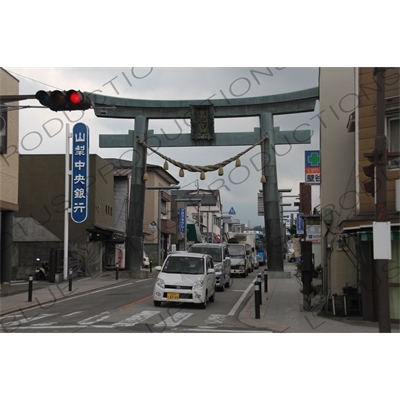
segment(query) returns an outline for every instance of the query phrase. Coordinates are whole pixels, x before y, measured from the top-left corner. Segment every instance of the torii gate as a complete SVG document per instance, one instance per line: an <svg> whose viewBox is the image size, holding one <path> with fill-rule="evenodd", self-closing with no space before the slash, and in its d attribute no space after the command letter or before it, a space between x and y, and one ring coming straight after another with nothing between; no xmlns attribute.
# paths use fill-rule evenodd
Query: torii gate
<svg viewBox="0 0 400 400"><path fill-rule="evenodd" d="M269 270L283 272L283 261L282 248L283 240L281 227L276 165L275 146L282 144L310 144L311 130L281 131L273 125L273 116L314 111L316 101L319 97L319 89L316 87L300 91L276 95L248 98L241 98L210 100L146 100L121 98L87 93L94 102L95 116L103 118L135 119L135 130L129 130L128 134L100 134L99 145L103 148L133 148L133 160L126 244L126 267L132 277L139 276L143 249L143 238L142 234L144 215L145 184L143 177L146 171L147 149L142 143L155 147L224 146L234 146L253 145L261 140L262 173L267 179L262 184L267 253ZM214 118L254 117L258 116L260 120L260 127L251 132L214 133ZM148 119L188 119L191 118L191 134L154 134L153 130L148 130Z"/></svg>

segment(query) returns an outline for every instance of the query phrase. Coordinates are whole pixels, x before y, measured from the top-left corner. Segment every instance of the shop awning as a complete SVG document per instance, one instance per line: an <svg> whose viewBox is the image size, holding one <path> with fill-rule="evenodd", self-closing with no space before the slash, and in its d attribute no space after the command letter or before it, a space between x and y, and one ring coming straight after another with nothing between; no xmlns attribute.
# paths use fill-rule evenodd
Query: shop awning
<svg viewBox="0 0 400 400"><path fill-rule="evenodd" d="M177 224L176 222L169 219L161 219L161 231L162 233L171 234L176 234L177 232Z"/></svg>
<svg viewBox="0 0 400 400"><path fill-rule="evenodd" d="M187 227L187 241L191 242L200 243L202 242L201 235L200 231L198 226L193 224L188 224Z"/></svg>

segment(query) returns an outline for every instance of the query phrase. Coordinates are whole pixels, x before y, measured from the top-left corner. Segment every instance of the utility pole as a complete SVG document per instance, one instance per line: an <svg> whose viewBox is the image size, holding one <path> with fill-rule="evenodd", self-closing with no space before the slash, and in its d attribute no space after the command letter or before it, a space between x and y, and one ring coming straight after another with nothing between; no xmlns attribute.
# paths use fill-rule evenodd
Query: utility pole
<svg viewBox="0 0 400 400"><path fill-rule="evenodd" d="M376 192L375 203L375 219L377 223L387 221L387 179L386 175L387 161L387 148L385 130L385 80L384 78L385 68L375 68L374 73L376 75L377 87L376 118L376 130L374 156L374 162L376 170L375 175L376 184L375 185ZM389 286L387 270L388 260L382 259L376 259L375 266L379 284L377 290L378 311L379 333L391 333L390 312Z"/></svg>

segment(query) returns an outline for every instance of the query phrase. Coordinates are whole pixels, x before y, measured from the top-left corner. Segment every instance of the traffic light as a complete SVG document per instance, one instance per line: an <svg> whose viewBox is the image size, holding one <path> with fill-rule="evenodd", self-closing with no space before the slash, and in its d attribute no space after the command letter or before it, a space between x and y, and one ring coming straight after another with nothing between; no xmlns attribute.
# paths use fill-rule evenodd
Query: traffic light
<svg viewBox="0 0 400 400"><path fill-rule="evenodd" d="M53 91L45 91L41 90L36 93L36 97L39 102L46 107L50 108L53 111L63 111L86 110L93 106L92 100L86 95L80 91L73 90L65 91L61 91L57 90Z"/></svg>
<svg viewBox="0 0 400 400"><path fill-rule="evenodd" d="M363 185L366 192L370 194L371 194L373 198L375 195L375 170L374 153L364 153L364 155L371 163L370 165L363 167L364 174L370 179L363 182Z"/></svg>
<svg viewBox="0 0 400 400"><path fill-rule="evenodd" d="M375 166L374 164L370 164L370 165L363 167L364 173L366 176L370 178L364 182L363 183L364 188L367 193L370 193L374 198L375 186Z"/></svg>

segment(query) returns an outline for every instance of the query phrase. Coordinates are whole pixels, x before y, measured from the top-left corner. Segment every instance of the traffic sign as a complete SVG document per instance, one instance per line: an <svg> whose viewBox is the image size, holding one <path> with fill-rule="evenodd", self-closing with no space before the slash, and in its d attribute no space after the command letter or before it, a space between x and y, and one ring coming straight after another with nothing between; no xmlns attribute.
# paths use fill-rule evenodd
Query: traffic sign
<svg viewBox="0 0 400 400"><path fill-rule="evenodd" d="M73 126L72 143L72 159L71 200L71 217L74 222L81 223L87 219L88 213L88 205L89 165L89 130L88 126L82 123L78 123Z"/></svg>
<svg viewBox="0 0 400 400"><path fill-rule="evenodd" d="M229 211L229 215L236 215L236 212L232 206L231 209Z"/></svg>

